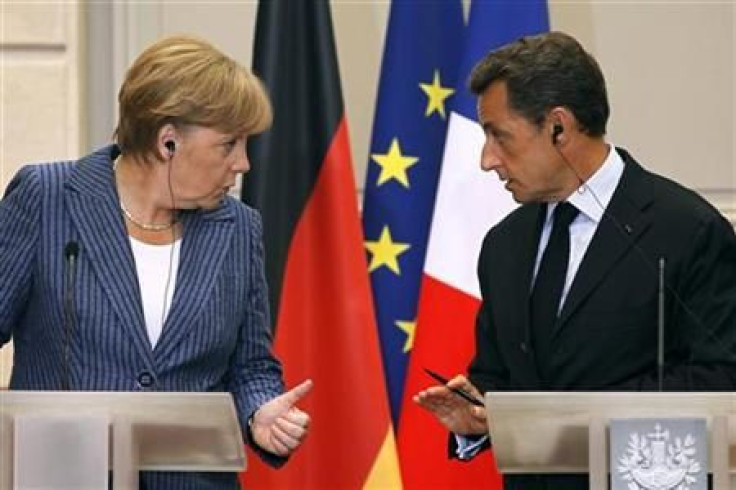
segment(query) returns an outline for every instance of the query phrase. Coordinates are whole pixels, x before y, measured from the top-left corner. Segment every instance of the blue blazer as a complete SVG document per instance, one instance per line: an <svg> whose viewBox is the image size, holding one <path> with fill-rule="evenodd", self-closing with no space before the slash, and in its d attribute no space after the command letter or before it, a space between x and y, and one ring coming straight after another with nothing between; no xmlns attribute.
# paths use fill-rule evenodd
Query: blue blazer
<svg viewBox="0 0 736 490"><path fill-rule="evenodd" d="M218 209L183 212L183 239L173 301L157 345L152 348L147 335L134 261L116 190L112 165L120 150L110 145L78 161L26 166L12 180L0 205L0 346L13 337L15 354L10 387L25 390L58 390L63 385L65 333L64 304L65 245L76 241L79 249L75 276L74 303L75 323L70 339L70 386L71 390L139 391L227 391L233 395L241 425L245 429L249 417L262 404L282 392L281 366L271 353L272 342L263 260L261 220L257 212L229 196ZM142 474L142 487L150 489L237 488L234 475L152 474Z"/></svg>

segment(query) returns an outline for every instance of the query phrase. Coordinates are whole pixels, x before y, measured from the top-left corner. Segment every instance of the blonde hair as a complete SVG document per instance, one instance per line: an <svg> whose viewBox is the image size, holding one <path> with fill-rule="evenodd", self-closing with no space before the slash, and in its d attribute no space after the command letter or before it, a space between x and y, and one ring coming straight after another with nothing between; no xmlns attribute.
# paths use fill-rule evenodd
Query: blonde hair
<svg viewBox="0 0 736 490"><path fill-rule="evenodd" d="M204 40L190 36L179 35L162 39L147 48L135 61L128 71L119 93L119 120L114 137L124 153L146 157L156 153L156 140L159 129L167 123L179 128L189 125L205 126L232 135L248 135L261 132L270 126L272 119L272 108L264 87L259 79L248 70Z"/></svg>

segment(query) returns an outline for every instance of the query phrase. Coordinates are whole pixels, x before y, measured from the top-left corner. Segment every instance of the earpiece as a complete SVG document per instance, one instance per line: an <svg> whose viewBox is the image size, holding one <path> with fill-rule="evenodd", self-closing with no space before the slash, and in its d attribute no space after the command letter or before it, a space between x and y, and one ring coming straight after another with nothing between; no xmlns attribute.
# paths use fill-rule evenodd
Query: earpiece
<svg viewBox="0 0 736 490"><path fill-rule="evenodd" d="M554 123L552 131L551 140L552 138L552 144L556 146L557 145L559 140L559 136L563 133L564 129L561 123Z"/></svg>
<svg viewBox="0 0 736 490"><path fill-rule="evenodd" d="M169 158L173 157L173 155L175 152L176 146L174 141L173 140L169 140L164 143L164 144L167 149L169 154Z"/></svg>

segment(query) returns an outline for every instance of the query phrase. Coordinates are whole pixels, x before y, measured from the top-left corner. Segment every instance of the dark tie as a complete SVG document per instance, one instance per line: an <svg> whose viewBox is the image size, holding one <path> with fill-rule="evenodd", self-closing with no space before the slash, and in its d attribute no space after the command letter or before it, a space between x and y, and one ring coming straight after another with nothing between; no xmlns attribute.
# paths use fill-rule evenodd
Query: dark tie
<svg viewBox="0 0 736 490"><path fill-rule="evenodd" d="M560 308L560 302L568 266L570 246L569 226L579 212L577 208L566 202L561 202L555 209L553 215L553 227L538 270L530 301L530 316L534 349L540 376L544 382L549 380L551 365L551 340L554 327Z"/></svg>

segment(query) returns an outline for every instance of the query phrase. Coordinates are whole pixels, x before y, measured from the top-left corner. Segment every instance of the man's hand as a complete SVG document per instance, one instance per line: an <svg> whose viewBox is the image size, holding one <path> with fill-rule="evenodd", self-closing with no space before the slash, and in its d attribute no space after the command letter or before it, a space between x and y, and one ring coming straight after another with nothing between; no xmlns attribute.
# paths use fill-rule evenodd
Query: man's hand
<svg viewBox="0 0 736 490"><path fill-rule="evenodd" d="M251 434L254 440L262 449L279 456L288 456L298 447L307 435L310 419L309 415L296 407L295 404L304 396L311 391L313 384L312 380L306 380L297 386L264 404L254 413L251 426Z"/></svg>
<svg viewBox="0 0 736 490"><path fill-rule="evenodd" d="M463 376L459 375L452 379L445 385L433 386L416 394L413 398L415 402L432 413L449 431L459 435L479 435L486 434L488 429L485 411L483 407L473 405L454 393L449 388L461 388L477 398L482 399L481 393Z"/></svg>

